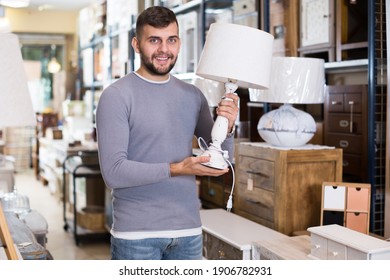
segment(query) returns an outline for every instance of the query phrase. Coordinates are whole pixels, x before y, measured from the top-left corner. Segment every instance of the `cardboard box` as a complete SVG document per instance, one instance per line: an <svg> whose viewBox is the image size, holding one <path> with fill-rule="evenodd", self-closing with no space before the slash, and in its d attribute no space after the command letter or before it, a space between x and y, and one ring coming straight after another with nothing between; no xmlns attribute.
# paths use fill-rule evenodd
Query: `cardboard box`
<svg viewBox="0 0 390 280"><path fill-rule="evenodd" d="M77 224L82 227L91 230L103 230L104 228L104 208L100 206L88 206L78 211L77 212Z"/></svg>

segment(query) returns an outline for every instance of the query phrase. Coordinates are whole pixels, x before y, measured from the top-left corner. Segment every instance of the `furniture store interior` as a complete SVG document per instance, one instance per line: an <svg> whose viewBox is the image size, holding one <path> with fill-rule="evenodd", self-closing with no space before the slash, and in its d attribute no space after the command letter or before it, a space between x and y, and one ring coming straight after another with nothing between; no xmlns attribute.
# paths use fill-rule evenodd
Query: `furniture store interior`
<svg viewBox="0 0 390 280"><path fill-rule="evenodd" d="M229 172L219 176L194 175L203 239L202 258L212 260L390 260L390 205L390 134L387 113L389 107L387 83L387 1L381 0L159 0L0 0L0 246L0 259L47 260L111 260L110 238L113 221L113 199L111 189L106 185L100 168L96 114L103 91L112 84L138 69L143 61L132 45L138 15L151 6L165 6L175 13L179 27L180 51L169 75L197 87L204 95L214 122L211 146L193 136L192 142L192 158L207 152L211 163L216 156L214 170L228 168ZM235 92L239 98L239 109L231 132L213 137L214 128L227 129L227 118L217 114L220 102L228 92ZM234 153L227 156L220 143L232 133ZM181 104L185 109L192 105Z"/></svg>

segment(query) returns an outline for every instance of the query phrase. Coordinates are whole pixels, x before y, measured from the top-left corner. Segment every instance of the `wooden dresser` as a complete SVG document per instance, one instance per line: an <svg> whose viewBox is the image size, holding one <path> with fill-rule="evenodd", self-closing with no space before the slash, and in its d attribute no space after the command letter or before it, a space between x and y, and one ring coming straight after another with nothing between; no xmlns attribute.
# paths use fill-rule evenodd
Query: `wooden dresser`
<svg viewBox="0 0 390 280"><path fill-rule="evenodd" d="M348 182L368 182L367 153L367 137L368 133L367 112L367 85L350 85L338 86L335 85L331 86L327 86L327 90L326 99L324 105L324 144L337 147L343 149L343 181Z"/></svg>
<svg viewBox="0 0 390 280"><path fill-rule="evenodd" d="M342 179L342 150L330 147L315 145L305 145L299 149L289 150L270 146L265 143L244 142L237 145L235 158L236 168L236 183L233 209L237 214L287 235L292 235L298 231L305 231L308 227L320 225L322 188L322 183L326 181L337 181Z"/></svg>

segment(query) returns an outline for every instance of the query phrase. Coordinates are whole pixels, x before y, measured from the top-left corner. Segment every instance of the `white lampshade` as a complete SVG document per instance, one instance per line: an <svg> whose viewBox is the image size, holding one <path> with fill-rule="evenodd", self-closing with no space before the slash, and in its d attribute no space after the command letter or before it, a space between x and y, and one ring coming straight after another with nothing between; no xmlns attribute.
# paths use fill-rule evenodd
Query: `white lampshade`
<svg viewBox="0 0 390 280"><path fill-rule="evenodd" d="M238 87L263 89L269 87L270 71L273 48L273 35L255 28L249 27L242 25L227 23L213 23L210 27L197 69L196 74L201 77L225 83L231 81L235 82Z"/></svg>
<svg viewBox="0 0 390 280"><path fill-rule="evenodd" d="M272 67L270 88L267 90L249 89L251 101L267 102L272 103L285 103L279 109L271 111L263 115L260 119L257 128L260 135L267 143L275 146L292 147L301 146L307 143L314 135L316 131L316 124L311 115L307 113L292 107L292 104L319 104L324 102L325 88L324 60L313 58L289 57L274 57L272 60Z"/></svg>
<svg viewBox="0 0 390 280"><path fill-rule="evenodd" d="M270 82L270 86L268 90L249 89L251 101L274 103L307 104L320 104L324 102L325 94L325 85L324 60L314 58L292 57L273 57L272 61Z"/></svg>
<svg viewBox="0 0 390 280"><path fill-rule="evenodd" d="M210 107L217 107L223 96L225 92L224 84L223 83L211 80L198 77L197 77L193 79L192 83L201 90L204 95L206 98Z"/></svg>
<svg viewBox="0 0 390 280"><path fill-rule="evenodd" d="M36 124L35 115L33 109L32 103L27 84L27 77L23 63L19 42L17 36L11 33L0 33L0 114L0 127L31 126Z"/></svg>

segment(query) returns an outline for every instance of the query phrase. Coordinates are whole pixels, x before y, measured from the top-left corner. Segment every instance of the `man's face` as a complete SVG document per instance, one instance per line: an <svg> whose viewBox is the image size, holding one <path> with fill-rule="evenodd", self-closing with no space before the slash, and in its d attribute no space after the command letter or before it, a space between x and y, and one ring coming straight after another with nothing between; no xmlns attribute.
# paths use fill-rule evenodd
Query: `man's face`
<svg viewBox="0 0 390 280"><path fill-rule="evenodd" d="M140 54L141 62L141 68L142 74L149 76L148 78L159 76L166 76L174 66L176 62L180 47L180 40L178 36L178 28L175 22L164 28L155 28L147 24L143 29L143 32L139 38L134 38L132 42L134 50Z"/></svg>

